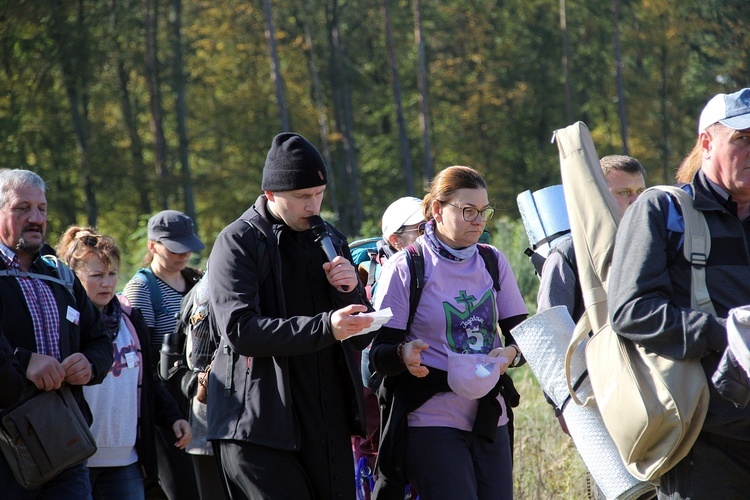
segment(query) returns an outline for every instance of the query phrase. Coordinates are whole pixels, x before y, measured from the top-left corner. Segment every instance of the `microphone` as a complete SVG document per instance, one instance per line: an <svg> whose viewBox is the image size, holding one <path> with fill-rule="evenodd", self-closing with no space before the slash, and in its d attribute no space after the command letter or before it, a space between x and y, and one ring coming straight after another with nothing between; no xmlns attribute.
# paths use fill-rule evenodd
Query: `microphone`
<svg viewBox="0 0 750 500"><path fill-rule="evenodd" d="M338 255L333 245L328 231L324 221L320 216L317 215L308 217L312 233L315 237L315 241L319 243L329 262L333 260ZM349 287L346 285L342 285L341 290L348 291Z"/></svg>

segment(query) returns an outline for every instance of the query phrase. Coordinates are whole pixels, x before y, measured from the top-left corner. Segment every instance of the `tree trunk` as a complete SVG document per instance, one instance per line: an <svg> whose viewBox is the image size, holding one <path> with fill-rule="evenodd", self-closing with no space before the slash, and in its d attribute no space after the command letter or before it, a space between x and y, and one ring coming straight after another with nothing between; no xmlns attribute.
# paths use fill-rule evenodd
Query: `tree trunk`
<svg viewBox="0 0 750 500"><path fill-rule="evenodd" d="M176 98L175 102L178 138L179 142L179 159L181 167L181 180L183 191L185 213L193 219L196 233L198 226L198 222L193 193L193 189L189 159L189 144L187 130L186 87L186 80L184 72L181 30L182 18L182 0L172 0L172 31L174 87Z"/></svg>
<svg viewBox="0 0 750 500"><path fill-rule="evenodd" d="M276 43L270 0L263 0L263 5L265 25L265 33L269 54L269 59L271 70L271 78L275 87L278 109L280 120L281 131L290 131L290 126L283 85L283 79L281 72Z"/></svg>
<svg viewBox="0 0 750 500"><path fill-rule="evenodd" d="M157 193L161 209L168 209L170 184L167 160L166 139L164 134L162 101L160 88L159 65L157 48L158 16L158 0L143 0L143 10L145 33L145 72L150 104L150 122L151 130L154 140L154 146L155 166L157 178Z"/></svg>
<svg viewBox="0 0 750 500"><path fill-rule="evenodd" d="M306 0L301 0L301 14L298 19L298 24L304 33L305 43L304 51L308 61L309 70L311 75L313 100L317 111L318 122L321 142L321 152L328 169L331 170L333 167L330 148L328 122L322 97L319 71L315 60L312 41L311 31L307 15L307 4ZM339 213L339 207L335 179L336 176L330 174L327 190L329 194L326 198L331 201L333 213Z"/></svg>
<svg viewBox="0 0 750 500"><path fill-rule="evenodd" d="M429 122L427 72L425 43L422 28L422 17L421 0L413 0L414 30L415 41L418 51L418 60L417 83L418 87L420 108L419 121L422 137L424 160L424 187L428 186L434 175L434 171L432 158Z"/></svg>
<svg viewBox="0 0 750 500"><path fill-rule="evenodd" d="M343 64L344 60L342 46L338 10L338 0L332 0L329 5L327 22L330 48L331 54L330 77L334 95L335 114L337 127L341 134L344 153L344 163L345 173L344 184L348 188L341 192L348 198L341 212L341 222L343 231L347 234L355 234L359 231L362 221L362 209L358 185L358 173L353 133L350 92L348 86L347 73Z"/></svg>
<svg viewBox="0 0 750 500"><path fill-rule="evenodd" d="M560 0L560 23L563 41L562 52L563 75L565 98L565 103L567 123L572 125L573 121L572 100L571 95L569 75L569 43L567 26L566 5L565 0Z"/></svg>
<svg viewBox="0 0 750 500"><path fill-rule="evenodd" d="M93 177L91 170L89 143L89 134L90 126L88 122L87 103L85 96L85 90L89 82L88 57L88 29L84 16L83 1L79 0L77 7L77 26L73 27L68 25L65 19L66 11L62 8L53 7L52 23L52 36L58 46L58 61L61 68L74 130L80 179L84 193L84 200L88 226L96 227L98 218L98 206L96 201Z"/></svg>
<svg viewBox="0 0 750 500"><path fill-rule="evenodd" d="M383 12L385 23L386 41L392 82L399 134L402 168L404 173L408 195L413 196L415 192L413 175L408 138L403 111L400 83L395 51L395 46L388 2L390 0L382 0Z"/></svg>
<svg viewBox="0 0 750 500"><path fill-rule="evenodd" d="M124 123L129 139L129 148L133 164L131 178L139 198L139 214L150 214L152 209L149 197L149 178L146 165L143 156L143 145L138 130L131 102L129 87L129 76L123 58L122 49L117 35L121 30L118 13L118 0L111 0L110 5L111 12L110 25L113 38L114 56L119 88L120 105L122 109Z"/></svg>
<svg viewBox="0 0 750 500"><path fill-rule="evenodd" d="M660 66L660 77L661 81L660 90L660 110L661 132L662 137L660 142L662 170L663 177L662 182L668 184L673 183L673 177L670 173L671 168L669 160L669 125L668 108L669 94L668 90L669 78L668 74L669 70L667 66L668 60L668 53L667 40L663 39L659 50Z"/></svg>
<svg viewBox="0 0 750 500"><path fill-rule="evenodd" d="M622 71L622 62L620 45L619 22L619 0L613 0L612 6L613 14L613 28L614 52L616 67L617 92L618 96L618 109L621 127L621 134L623 154L628 155L629 153L627 123L625 107L625 100L624 85Z"/></svg>

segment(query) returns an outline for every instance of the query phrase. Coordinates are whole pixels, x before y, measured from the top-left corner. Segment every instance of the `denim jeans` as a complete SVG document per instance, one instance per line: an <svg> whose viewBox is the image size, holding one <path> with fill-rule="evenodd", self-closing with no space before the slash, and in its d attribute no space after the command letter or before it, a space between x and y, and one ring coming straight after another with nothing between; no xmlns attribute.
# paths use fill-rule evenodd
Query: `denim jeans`
<svg viewBox="0 0 750 500"><path fill-rule="evenodd" d="M116 467L95 467L89 468L89 474L92 490L93 500L145 500L143 475L137 462L126 466Z"/></svg>
<svg viewBox="0 0 750 500"><path fill-rule="evenodd" d="M0 483L2 487L0 494L3 498L18 500L47 499L64 500L91 500L91 489L88 472L85 462L68 468L63 471L54 478L36 490L26 490L16 481L6 460L0 455Z"/></svg>

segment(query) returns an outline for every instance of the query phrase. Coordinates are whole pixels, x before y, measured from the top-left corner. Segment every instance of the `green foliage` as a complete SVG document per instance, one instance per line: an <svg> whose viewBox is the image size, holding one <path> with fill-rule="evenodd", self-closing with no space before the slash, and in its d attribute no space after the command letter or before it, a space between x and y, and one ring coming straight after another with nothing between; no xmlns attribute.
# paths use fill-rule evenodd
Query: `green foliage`
<svg viewBox="0 0 750 500"><path fill-rule="evenodd" d="M507 258L513 271L523 297L532 315L536 312L536 299L539 283L533 267L524 251L530 245L522 222L516 219L512 219L505 214L496 220L491 221L488 228L492 236L492 244L498 248Z"/></svg>
<svg viewBox="0 0 750 500"><path fill-rule="evenodd" d="M517 218L515 195L560 182L556 148L549 141L553 130L567 125L558 0L473 0L469 2L422 2L422 32L425 40L431 151L424 151L419 121L420 99L417 89L417 61L412 0L389 0L415 191L409 194L400 151L381 3L357 0L271 2L279 61L291 125L323 150L319 112L323 113L331 155L331 185L323 207L352 235L378 234L381 214L390 201L408 194L422 196L425 154L430 154L435 171L457 163L474 166L487 176L491 201L511 221ZM167 159L165 180L157 182L155 146L146 69L143 3L136 0L59 2L53 3L12 0L0 8L0 167L33 169L48 181L50 209L49 233L52 244L68 224L94 224L118 240L131 267L145 252L138 232L150 214L164 208L185 209L186 192L180 173L174 84L175 62L172 41L173 3L160 2L157 14L157 48ZM279 122L261 4L235 0L182 0L182 71L186 76L187 131L190 173L200 235L209 248L218 232L250 206L259 194L264 157ZM697 116L710 95L748 85L750 42L745 2L739 0L619 2L619 26L630 151L649 170L649 184L667 181L694 141ZM566 0L572 115L588 124L600 155L622 152L613 45L613 2ZM495 243L506 251L527 298L533 298L535 278L522 272L530 267L521 253L502 238ZM346 165L344 124L351 124L355 165ZM513 234L505 222L498 222L497 234ZM333 41L340 43L341 59L334 59ZM319 80L320 109L312 81ZM166 193L168 207L161 206L161 192ZM336 18L340 32L331 31ZM304 28L311 34L309 47Z"/></svg>

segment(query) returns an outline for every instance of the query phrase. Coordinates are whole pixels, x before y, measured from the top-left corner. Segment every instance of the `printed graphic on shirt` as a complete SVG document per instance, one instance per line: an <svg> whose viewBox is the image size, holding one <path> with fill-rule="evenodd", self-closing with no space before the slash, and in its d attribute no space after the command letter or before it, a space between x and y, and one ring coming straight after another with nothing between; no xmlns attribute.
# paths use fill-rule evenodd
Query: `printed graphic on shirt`
<svg viewBox="0 0 750 500"><path fill-rule="evenodd" d="M457 305L446 302L442 303L446 319L446 338L452 351L459 353L469 354L488 353L492 348L496 333L497 316L494 295L490 288L478 301L474 295L467 295L466 290L461 290L454 299Z"/></svg>
<svg viewBox="0 0 750 500"><path fill-rule="evenodd" d="M132 344L126 345L120 347L113 343L114 359L109 372L115 377L119 377L124 370L137 367L139 365L136 347Z"/></svg>

